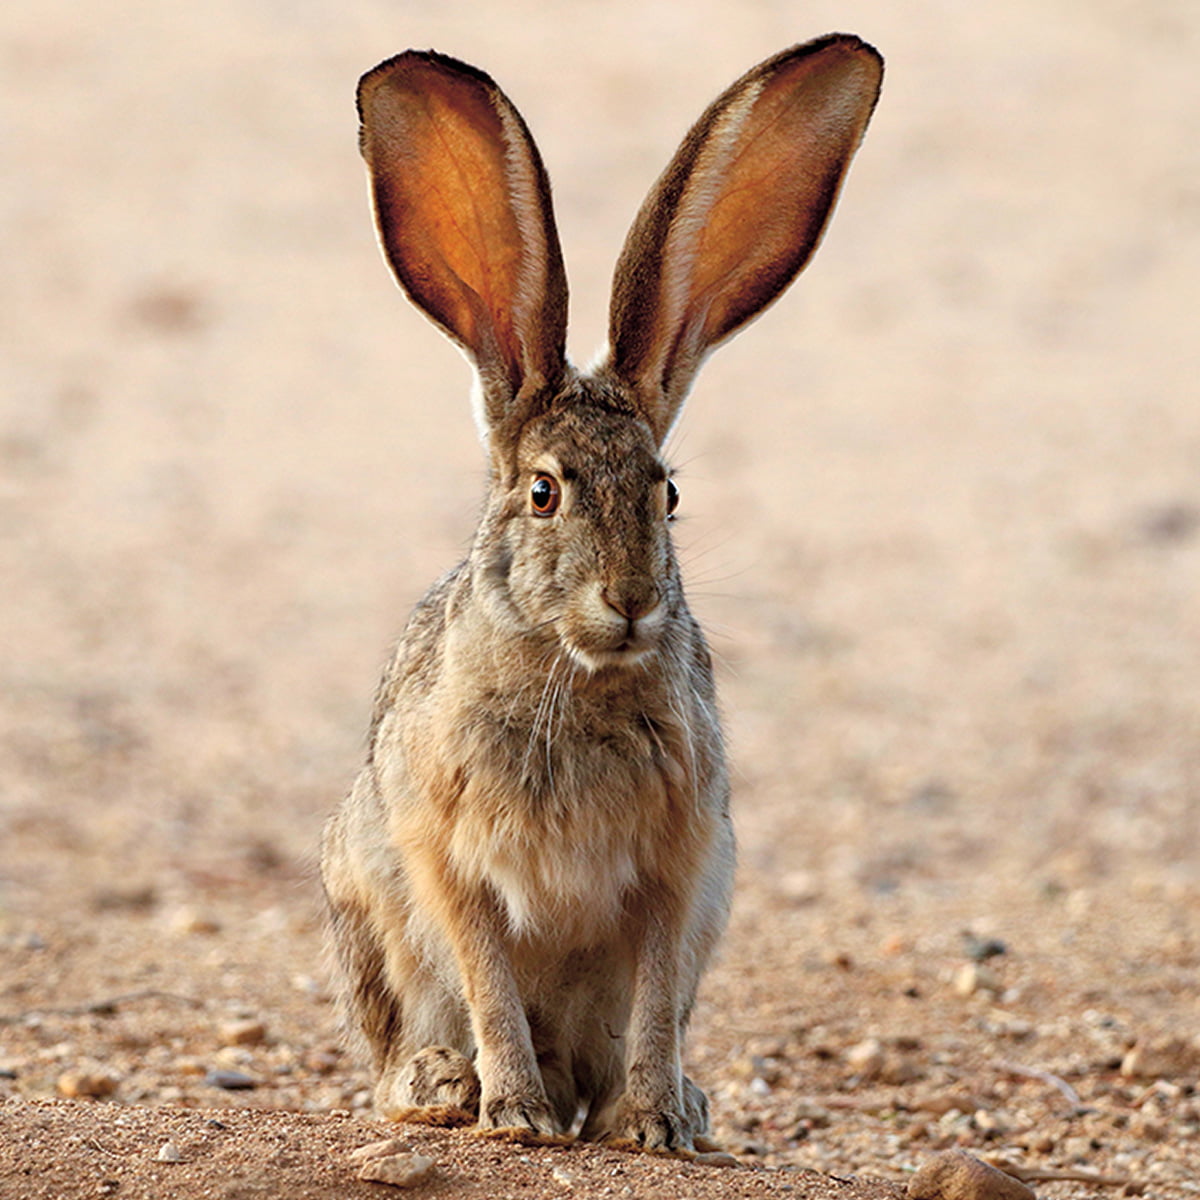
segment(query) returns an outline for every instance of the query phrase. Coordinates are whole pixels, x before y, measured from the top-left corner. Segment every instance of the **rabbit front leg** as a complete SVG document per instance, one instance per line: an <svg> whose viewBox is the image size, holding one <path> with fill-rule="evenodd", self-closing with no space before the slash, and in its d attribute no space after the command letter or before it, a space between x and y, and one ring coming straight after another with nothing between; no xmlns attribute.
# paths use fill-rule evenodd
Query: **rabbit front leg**
<svg viewBox="0 0 1200 1200"><path fill-rule="evenodd" d="M493 901L484 896L460 896L444 910L453 914L445 926L455 956L470 1016L477 1053L476 1068L480 1083L479 1126L483 1129L517 1129L551 1137L564 1132L549 1103L533 1047L530 1029L502 934L502 920Z"/></svg>
<svg viewBox="0 0 1200 1200"><path fill-rule="evenodd" d="M681 1039L690 998L683 995L681 960L683 922L656 900L648 900L640 925L634 992L627 1035L625 1089L605 1122L607 1139L619 1143L630 1143L646 1150L679 1151L692 1149L694 1136L703 1132L702 1107L689 1100L681 1067Z"/></svg>

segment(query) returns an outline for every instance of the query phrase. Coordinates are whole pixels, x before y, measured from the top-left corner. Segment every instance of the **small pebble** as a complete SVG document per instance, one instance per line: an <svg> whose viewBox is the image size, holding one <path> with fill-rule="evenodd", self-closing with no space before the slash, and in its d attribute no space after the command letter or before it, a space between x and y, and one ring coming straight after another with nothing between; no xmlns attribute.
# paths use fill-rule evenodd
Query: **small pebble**
<svg viewBox="0 0 1200 1200"><path fill-rule="evenodd" d="M806 906L814 903L821 898L821 885L812 873L805 871L793 871L783 876L778 882L778 887L784 898L797 906Z"/></svg>
<svg viewBox="0 0 1200 1200"><path fill-rule="evenodd" d="M906 1192L907 1200L1036 1200L1034 1192L1018 1180L961 1150L947 1150L926 1160L909 1181Z"/></svg>
<svg viewBox="0 0 1200 1200"><path fill-rule="evenodd" d="M570 1188L576 1186L576 1177L568 1171L560 1166L555 1166L551 1172L551 1178L560 1185Z"/></svg>
<svg viewBox="0 0 1200 1200"><path fill-rule="evenodd" d="M885 1059L884 1047L878 1039L870 1038L851 1046L845 1053L846 1063L862 1081L867 1082L876 1079L882 1071Z"/></svg>
<svg viewBox="0 0 1200 1200"><path fill-rule="evenodd" d="M979 963L971 962L960 968L954 976L953 987L958 995L966 997L982 991L997 993L1002 989L996 974L987 967Z"/></svg>
<svg viewBox="0 0 1200 1200"><path fill-rule="evenodd" d="M224 1069L218 1069L207 1072L204 1078L205 1084L225 1090L250 1090L258 1086L256 1080L241 1072Z"/></svg>
<svg viewBox="0 0 1200 1200"><path fill-rule="evenodd" d="M971 960L975 962L983 962L990 958L1007 954L1008 948L1003 940L992 937L980 937L968 930L964 930L961 935L965 954Z"/></svg>
<svg viewBox="0 0 1200 1200"><path fill-rule="evenodd" d="M423 1183L434 1174L435 1165L432 1159L419 1154L403 1153L368 1159L363 1165L357 1176L360 1180L387 1184L398 1187L411 1187Z"/></svg>
<svg viewBox="0 0 1200 1200"><path fill-rule="evenodd" d="M980 1107L974 1113L971 1120L975 1128L981 1133L991 1137L997 1137L1006 1134L1009 1129L1009 1123L1004 1114Z"/></svg>
<svg viewBox="0 0 1200 1200"><path fill-rule="evenodd" d="M211 916L191 907L183 907L174 911L169 918L169 927L172 932L183 935L204 934L212 934L218 932L221 927L219 922Z"/></svg>
<svg viewBox="0 0 1200 1200"><path fill-rule="evenodd" d="M179 1163L183 1161L183 1157L177 1146L172 1141L167 1141L159 1149L156 1156L157 1161L167 1163Z"/></svg>
<svg viewBox="0 0 1200 1200"><path fill-rule="evenodd" d="M723 1151L711 1151L697 1154L693 1160L696 1165L727 1168L740 1166L739 1160L731 1154Z"/></svg>
<svg viewBox="0 0 1200 1200"><path fill-rule="evenodd" d="M1200 1045L1176 1035L1149 1039L1140 1038L1124 1057L1120 1069L1122 1075L1127 1078L1142 1079L1168 1079L1191 1075L1200 1069Z"/></svg>
<svg viewBox="0 0 1200 1200"><path fill-rule="evenodd" d="M104 1070L72 1070L64 1073L57 1079L57 1088L61 1095L70 1099L89 1098L103 1098L111 1095L116 1091L119 1080L114 1074Z"/></svg>
<svg viewBox="0 0 1200 1200"><path fill-rule="evenodd" d="M335 1049L325 1047L311 1050L306 1053L302 1060L302 1064L306 1070L319 1075L328 1075L338 1068L341 1057L340 1052Z"/></svg>
<svg viewBox="0 0 1200 1200"><path fill-rule="evenodd" d="M267 1031L265 1023L258 1019L251 1018L223 1022L218 1029L218 1036L223 1046L257 1045L266 1040Z"/></svg>

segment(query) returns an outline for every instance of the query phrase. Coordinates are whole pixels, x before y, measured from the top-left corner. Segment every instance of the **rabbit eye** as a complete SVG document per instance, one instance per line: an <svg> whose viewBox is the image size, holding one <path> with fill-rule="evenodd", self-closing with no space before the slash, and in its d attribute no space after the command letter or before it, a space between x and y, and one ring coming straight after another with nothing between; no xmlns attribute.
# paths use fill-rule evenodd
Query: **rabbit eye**
<svg viewBox="0 0 1200 1200"><path fill-rule="evenodd" d="M673 517L678 506L679 500L679 490L673 479L668 478L666 485L666 509L668 518Z"/></svg>
<svg viewBox="0 0 1200 1200"><path fill-rule="evenodd" d="M532 508L535 514L542 517L552 516L557 510L560 502L560 489L558 483L552 476L545 474L539 474L535 478L531 488L530 497Z"/></svg>

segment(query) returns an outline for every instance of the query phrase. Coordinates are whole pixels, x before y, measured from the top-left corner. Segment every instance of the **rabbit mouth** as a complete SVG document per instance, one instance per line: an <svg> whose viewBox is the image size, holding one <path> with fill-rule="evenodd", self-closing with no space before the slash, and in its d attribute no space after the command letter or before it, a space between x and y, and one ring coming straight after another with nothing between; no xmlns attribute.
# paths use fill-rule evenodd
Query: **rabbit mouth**
<svg viewBox="0 0 1200 1200"><path fill-rule="evenodd" d="M654 648L647 640L628 640L615 647L602 649L594 648L585 648L570 642L564 643L573 660L591 673L613 668L628 669L643 663L653 654Z"/></svg>
<svg viewBox="0 0 1200 1200"><path fill-rule="evenodd" d="M621 627L615 628L611 626L602 632L596 629L576 630L563 630L560 636L567 651L576 662L592 673L603 669L616 668L628 669L643 663L653 655L658 645L662 619L662 608L639 619L623 622Z"/></svg>

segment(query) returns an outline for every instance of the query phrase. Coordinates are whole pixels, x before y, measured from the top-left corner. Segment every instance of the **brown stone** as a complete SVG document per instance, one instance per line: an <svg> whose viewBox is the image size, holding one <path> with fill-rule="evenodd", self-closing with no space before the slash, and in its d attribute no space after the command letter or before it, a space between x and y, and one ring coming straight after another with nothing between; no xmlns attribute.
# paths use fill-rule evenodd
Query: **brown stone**
<svg viewBox="0 0 1200 1200"><path fill-rule="evenodd" d="M1037 1200L1033 1191L1020 1181L961 1150L947 1150L927 1160L909 1181L906 1194L909 1200Z"/></svg>
<svg viewBox="0 0 1200 1200"><path fill-rule="evenodd" d="M423 1183L433 1175L435 1168L433 1160L420 1154L402 1153L369 1158L358 1173L358 1179L401 1187L412 1187Z"/></svg>

